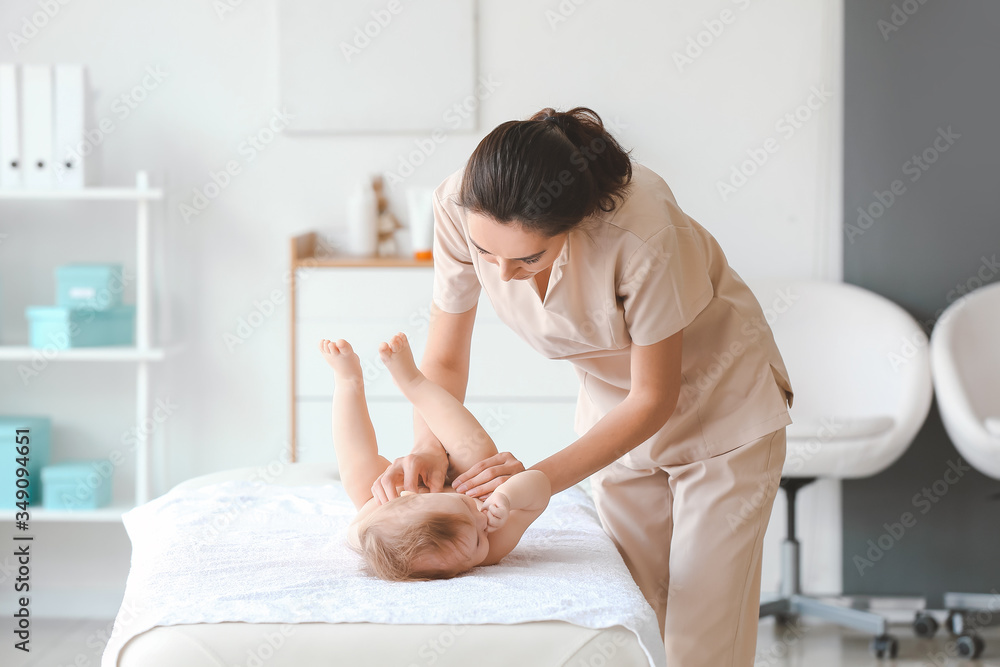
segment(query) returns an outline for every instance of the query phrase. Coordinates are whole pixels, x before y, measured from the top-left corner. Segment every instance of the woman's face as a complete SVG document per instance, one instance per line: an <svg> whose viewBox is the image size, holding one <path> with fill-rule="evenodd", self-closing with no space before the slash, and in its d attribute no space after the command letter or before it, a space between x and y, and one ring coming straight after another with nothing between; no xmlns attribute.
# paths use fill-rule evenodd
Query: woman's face
<svg viewBox="0 0 1000 667"><path fill-rule="evenodd" d="M501 279L506 282L512 279L523 280L549 269L561 252L567 233L549 238L521 228L517 223L501 224L489 217L469 212L467 217L470 237L473 244L484 260L498 266Z"/></svg>

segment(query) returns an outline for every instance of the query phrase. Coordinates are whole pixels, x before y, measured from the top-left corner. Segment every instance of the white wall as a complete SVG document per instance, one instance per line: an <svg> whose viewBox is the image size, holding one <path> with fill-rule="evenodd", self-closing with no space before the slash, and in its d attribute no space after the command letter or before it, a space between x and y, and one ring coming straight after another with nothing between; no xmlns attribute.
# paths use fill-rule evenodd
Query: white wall
<svg viewBox="0 0 1000 667"><path fill-rule="evenodd" d="M94 117L113 120L116 130L101 141L99 161L105 184L129 184L141 168L169 192L162 217L169 339L184 348L155 373L152 395L178 406L162 427L169 455L166 485L214 470L274 462L286 446L288 411L288 349L287 300L242 344L230 350L223 339L274 290L287 290L288 237L313 228L338 236L349 190L367 172L395 170L422 135L280 136L248 162L240 143L266 126L278 106L276 0L240 3L220 16L226 1L94 0L68 3L16 52L4 39L0 61L86 63L95 92ZM838 0L807 4L791 0L690 2L485 0L480 3L480 75L499 84L481 103L478 132L448 136L405 183L433 186L462 164L482 136L498 123L550 107L589 106L599 112L634 156L667 179L683 208L716 235L739 273L840 278L841 10ZM70 260L124 259L131 266L130 209L111 205L4 205L0 214L0 338L3 344L24 341L23 306L51 302L53 265ZM9 362L0 367L0 392L4 412L48 412L57 418L58 455L100 456L133 426L130 369L54 364L26 387ZM801 496L807 589L839 589L839 487L818 485ZM180 208L232 159L243 169L205 210L186 222ZM743 187L723 201L717 184L771 137L776 150ZM0 34L21 33L26 18L41 10L33 0L0 3ZM764 591L777 587L776 534L783 528L783 501L778 499L766 548ZM164 74L124 119L113 101L142 83L149 67ZM124 582L121 553L114 569L101 571L101 561L79 565L80 576L111 588ZM813 87L831 91L792 133L781 119L808 101ZM121 549L121 525L74 532L75 539L111 540ZM674 59L691 39L708 44L692 62L680 69ZM39 556L41 567L67 566L53 550ZM349 39L354 26L331 28L331 39ZM428 100L401 100L399 114ZM395 210L405 213L401 191L396 191Z"/></svg>

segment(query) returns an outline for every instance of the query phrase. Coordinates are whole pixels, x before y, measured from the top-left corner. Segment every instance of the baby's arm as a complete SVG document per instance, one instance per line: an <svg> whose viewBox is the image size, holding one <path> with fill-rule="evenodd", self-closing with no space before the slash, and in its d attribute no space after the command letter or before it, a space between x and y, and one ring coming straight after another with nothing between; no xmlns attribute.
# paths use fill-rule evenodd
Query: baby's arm
<svg viewBox="0 0 1000 667"><path fill-rule="evenodd" d="M547 507L551 494L551 485L547 476L539 470L526 470L512 476L492 492L483 509L487 514L492 530L489 534L489 550L486 558L480 565L491 565L497 563L515 547L526 529ZM494 522L499 523L499 528L492 529ZM509 505L509 510L504 510L504 504Z"/></svg>

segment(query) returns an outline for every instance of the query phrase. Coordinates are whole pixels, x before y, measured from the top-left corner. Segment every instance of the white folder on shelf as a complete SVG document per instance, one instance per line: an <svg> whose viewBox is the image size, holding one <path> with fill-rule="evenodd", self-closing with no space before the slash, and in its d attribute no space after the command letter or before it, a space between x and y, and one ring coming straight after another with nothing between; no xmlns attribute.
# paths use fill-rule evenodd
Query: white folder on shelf
<svg viewBox="0 0 1000 667"><path fill-rule="evenodd" d="M22 69L22 103L23 133L24 185L26 189L51 189L54 185L52 164L53 148L53 98L52 67L47 65L24 65Z"/></svg>
<svg viewBox="0 0 1000 667"><path fill-rule="evenodd" d="M52 162L54 186L59 189L81 189L85 184L84 158L80 151L84 130L85 82L84 65L56 65L54 69L54 138Z"/></svg>
<svg viewBox="0 0 1000 667"><path fill-rule="evenodd" d="M23 184L22 176L23 166L20 138L18 68L13 64L0 64L0 189L20 189Z"/></svg>

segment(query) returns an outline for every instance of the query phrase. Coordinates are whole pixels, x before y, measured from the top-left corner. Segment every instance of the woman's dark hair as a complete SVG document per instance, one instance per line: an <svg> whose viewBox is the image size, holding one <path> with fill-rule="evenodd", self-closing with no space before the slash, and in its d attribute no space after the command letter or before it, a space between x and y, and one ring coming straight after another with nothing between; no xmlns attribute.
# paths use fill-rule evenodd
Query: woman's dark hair
<svg viewBox="0 0 1000 667"><path fill-rule="evenodd" d="M609 212L615 209L616 200L624 201L632 175L631 158L605 128L598 114L589 108L577 107L564 113L547 107L524 121L508 121L495 128L478 145L466 165L459 194L459 204L468 210L503 223L516 223L528 230L550 238L575 227L582 219L599 211Z"/></svg>

